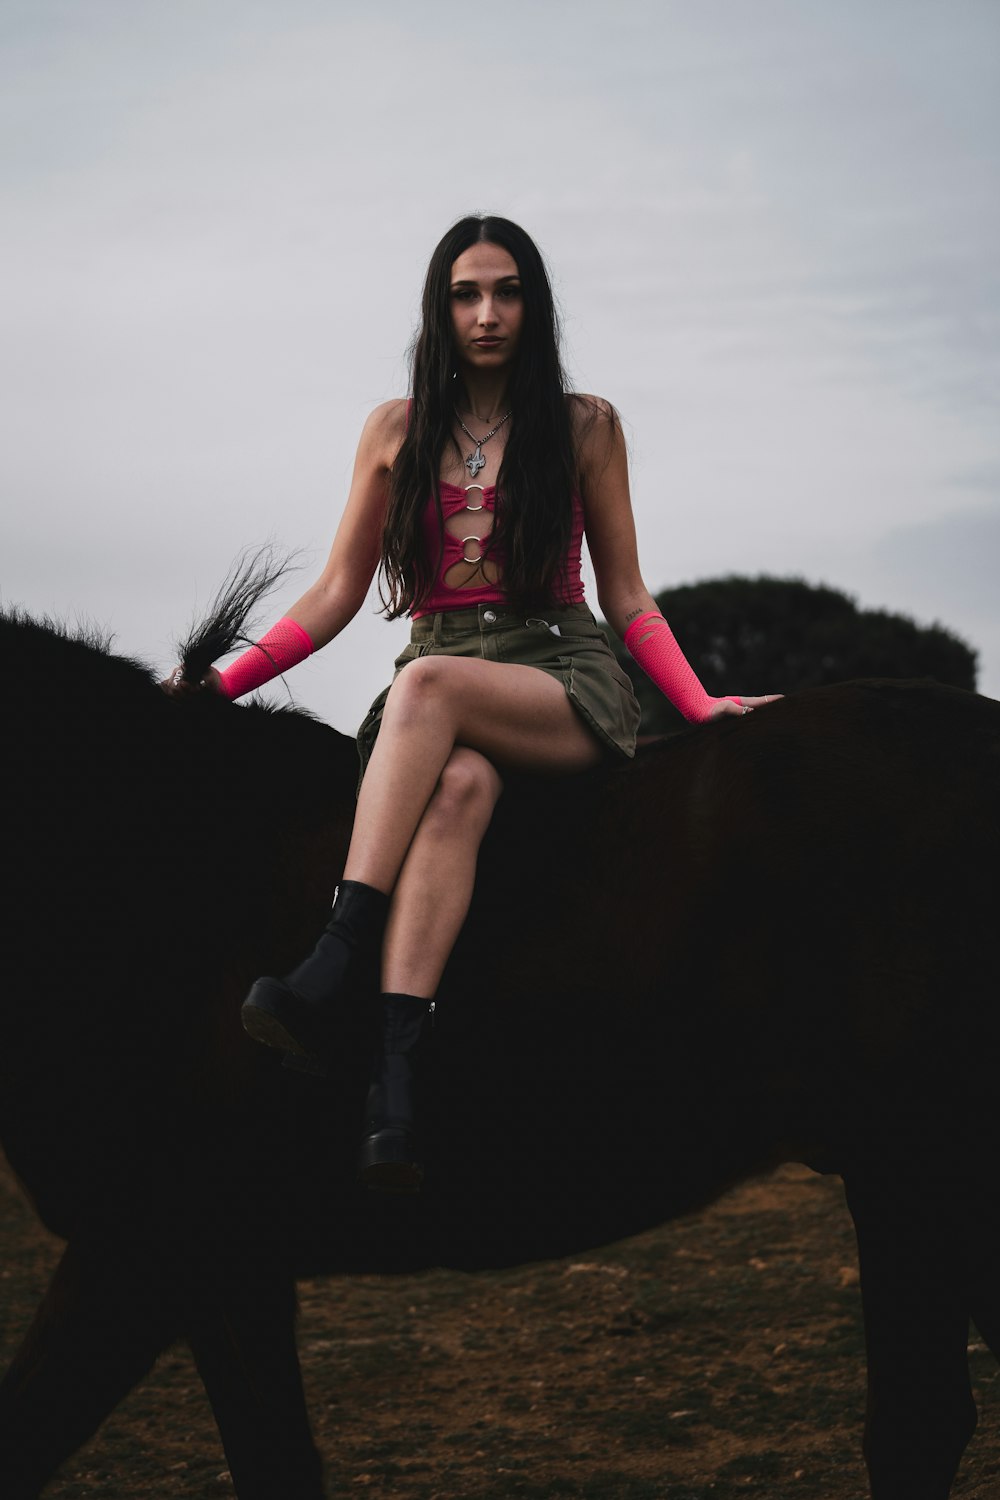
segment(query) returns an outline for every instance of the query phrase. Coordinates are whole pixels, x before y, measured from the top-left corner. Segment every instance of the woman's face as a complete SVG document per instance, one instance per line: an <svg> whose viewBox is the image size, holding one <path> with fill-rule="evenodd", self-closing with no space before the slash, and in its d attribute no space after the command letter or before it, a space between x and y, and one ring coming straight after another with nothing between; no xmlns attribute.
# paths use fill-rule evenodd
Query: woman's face
<svg viewBox="0 0 1000 1500"><path fill-rule="evenodd" d="M465 368L485 371L500 368L511 363L517 351L524 317L523 297L517 264L508 251L490 242L478 242L462 253L452 264L450 287L452 326L456 358Z"/></svg>

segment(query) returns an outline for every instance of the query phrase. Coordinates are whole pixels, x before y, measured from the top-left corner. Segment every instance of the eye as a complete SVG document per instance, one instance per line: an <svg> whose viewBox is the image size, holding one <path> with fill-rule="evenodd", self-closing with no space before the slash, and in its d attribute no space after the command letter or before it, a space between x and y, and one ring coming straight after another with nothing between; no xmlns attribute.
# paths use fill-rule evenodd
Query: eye
<svg viewBox="0 0 1000 1500"><path fill-rule="evenodd" d="M454 300L468 301L472 299L476 296L475 289L468 287L455 287L451 289L451 294Z"/></svg>
<svg viewBox="0 0 1000 1500"><path fill-rule="evenodd" d="M497 295L506 299L511 300L520 298L521 294L521 286L513 284L499 288Z"/></svg>

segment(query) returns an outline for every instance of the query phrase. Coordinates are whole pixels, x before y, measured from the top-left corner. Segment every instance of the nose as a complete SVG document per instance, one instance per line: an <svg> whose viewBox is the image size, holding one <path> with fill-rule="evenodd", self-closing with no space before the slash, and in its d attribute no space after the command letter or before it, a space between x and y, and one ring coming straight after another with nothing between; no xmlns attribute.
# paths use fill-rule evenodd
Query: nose
<svg viewBox="0 0 1000 1500"><path fill-rule="evenodd" d="M483 297L479 307L478 323L483 327L495 325L497 321L493 300L489 295Z"/></svg>

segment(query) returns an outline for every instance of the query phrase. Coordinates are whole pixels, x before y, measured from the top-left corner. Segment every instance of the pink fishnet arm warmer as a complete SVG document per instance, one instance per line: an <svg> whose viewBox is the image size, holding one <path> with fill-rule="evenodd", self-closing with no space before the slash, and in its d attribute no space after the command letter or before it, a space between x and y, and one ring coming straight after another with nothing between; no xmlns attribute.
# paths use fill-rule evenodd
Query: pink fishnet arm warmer
<svg viewBox="0 0 1000 1500"><path fill-rule="evenodd" d="M296 621L284 616L258 641L219 674L221 689L225 696L232 700L256 689L297 664L313 653L314 647L309 634Z"/></svg>
<svg viewBox="0 0 1000 1500"><path fill-rule="evenodd" d="M624 637L626 648L654 683L690 722L702 722L711 717L711 707L720 700L708 695L684 655L665 619L660 614L649 612L629 625ZM730 699L739 704L738 696Z"/></svg>

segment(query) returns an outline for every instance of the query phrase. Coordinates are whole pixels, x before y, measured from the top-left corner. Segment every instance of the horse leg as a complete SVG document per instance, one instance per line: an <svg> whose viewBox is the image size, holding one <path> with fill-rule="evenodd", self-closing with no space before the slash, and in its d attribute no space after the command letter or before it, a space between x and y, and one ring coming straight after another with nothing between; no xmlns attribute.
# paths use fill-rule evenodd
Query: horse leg
<svg viewBox="0 0 1000 1500"><path fill-rule="evenodd" d="M974 1289L970 1304L970 1316L983 1341L997 1359L1000 1360L1000 1275L989 1285L980 1284Z"/></svg>
<svg viewBox="0 0 1000 1500"><path fill-rule="evenodd" d="M218 1425L239 1500L272 1500L279 1495L290 1500L322 1500L321 1462L309 1427L294 1332L295 1298L292 1277L272 1272L223 1288L210 1300L199 1298L186 1333Z"/></svg>
<svg viewBox="0 0 1000 1500"><path fill-rule="evenodd" d="M977 1214L970 1236L969 1308L971 1317L984 1342L998 1360L1000 1360L1000 1200L990 1195Z"/></svg>
<svg viewBox="0 0 1000 1500"><path fill-rule="evenodd" d="M877 1180L846 1176L847 1197L857 1230L868 1362L868 1397L864 1448L873 1500L946 1500L965 1447L975 1429L977 1417L967 1369L968 1303L947 1199L935 1199L927 1184L901 1184L881 1175Z"/></svg>
<svg viewBox="0 0 1000 1500"><path fill-rule="evenodd" d="M137 1266L133 1247L81 1237L67 1247L29 1329L0 1387L0 1491L7 1500L33 1500L61 1463L90 1438L113 1409L149 1370L159 1353L180 1335L177 1308Z"/></svg>

